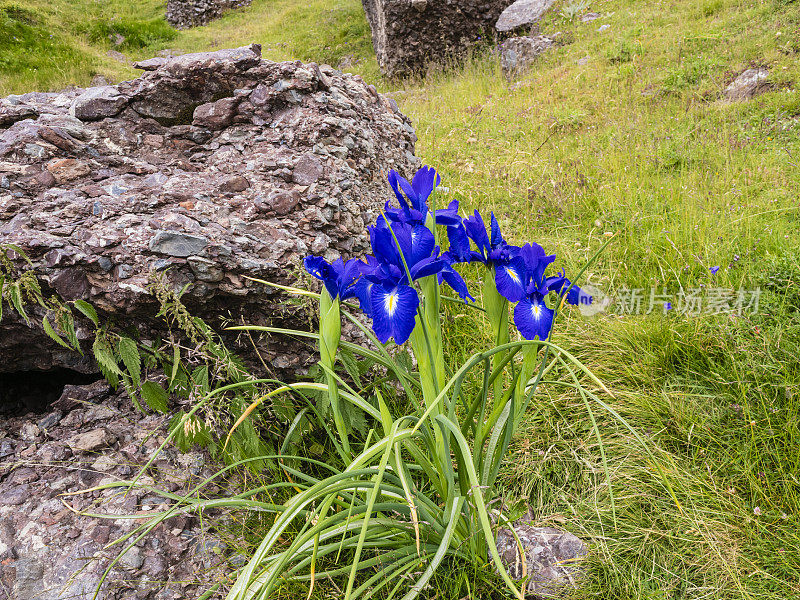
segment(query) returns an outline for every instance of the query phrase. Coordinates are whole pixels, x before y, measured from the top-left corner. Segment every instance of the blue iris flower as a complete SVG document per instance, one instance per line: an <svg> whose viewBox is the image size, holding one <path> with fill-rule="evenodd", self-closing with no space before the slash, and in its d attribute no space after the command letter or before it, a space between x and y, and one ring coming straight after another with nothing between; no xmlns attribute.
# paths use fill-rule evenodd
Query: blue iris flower
<svg viewBox="0 0 800 600"><path fill-rule="evenodd" d="M544 276L545 270L555 259L554 255L547 255L540 245L534 243L523 246L520 250L520 257L523 261L524 267L524 294L514 309L514 322L517 328L526 339L531 340L538 338L543 341L548 337L553 324L554 311L546 306L544 299L549 291L549 285L558 283L554 281L548 282Z"/></svg>
<svg viewBox="0 0 800 600"><path fill-rule="evenodd" d="M331 263L318 256L309 256L304 259L304 265L308 273L321 280L330 295L334 299L338 297L342 300L359 297L359 286L363 284L361 277L368 265L356 259L352 259L345 262L340 258Z"/></svg>
<svg viewBox="0 0 800 600"><path fill-rule="evenodd" d="M534 244L527 244L520 249L520 255L524 263L525 296L514 308L514 322L521 334L528 340L538 339L543 340L548 338L553 323L554 311L546 306L544 299L550 291L554 291L565 298L568 303L576 305L582 302L588 304L592 303L592 297L586 294L576 286L562 273L554 277L545 277L546 268L555 260L555 255L547 255L541 246Z"/></svg>
<svg viewBox="0 0 800 600"><path fill-rule="evenodd" d="M383 209L389 221L405 223L412 225L421 224L425 226L429 212L427 201L433 191L441 181L440 177L432 167L424 166L416 172L411 183L401 176L394 170L390 170L388 178L393 191L399 202L400 208L392 207L388 201ZM436 223L450 227L461 223L461 219L458 213L458 201L453 200L446 209L436 210L434 217Z"/></svg>
<svg viewBox="0 0 800 600"><path fill-rule="evenodd" d="M441 255L432 232L422 224L411 225L403 222L392 222L390 227L381 216L375 226L370 228L370 236L374 257L364 276L366 283L360 292L365 297L361 305L373 320L373 329L378 339L384 344L392 337L398 345L408 340L415 325L415 319L420 300L417 291L411 285L413 281L432 275L439 275L459 293L469 297L466 285L461 277L451 266L448 260Z"/></svg>
<svg viewBox="0 0 800 600"><path fill-rule="evenodd" d="M466 236L473 241L477 247L477 251L470 251L470 261L478 261L495 268L495 282L498 292L511 302L516 302L525 298L525 264L520 254L520 248L507 244L503 238L497 220L492 212L491 217L491 239L487 232L485 224L477 209L473 215L463 220ZM454 242L451 238L451 247Z"/></svg>

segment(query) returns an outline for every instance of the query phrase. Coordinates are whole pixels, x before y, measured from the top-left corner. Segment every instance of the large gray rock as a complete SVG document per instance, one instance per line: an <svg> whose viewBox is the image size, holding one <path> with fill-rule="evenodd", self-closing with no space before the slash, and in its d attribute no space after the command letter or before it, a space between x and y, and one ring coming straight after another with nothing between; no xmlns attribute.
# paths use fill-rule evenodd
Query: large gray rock
<svg viewBox="0 0 800 600"><path fill-rule="evenodd" d="M767 80L769 72L766 68L752 68L746 70L742 73L728 86L724 92L725 99L732 101L741 101L750 99L769 90L772 87Z"/></svg>
<svg viewBox="0 0 800 600"><path fill-rule="evenodd" d="M174 28L184 29L196 26L202 26L219 17L228 10L249 6L252 0L167 0L166 19Z"/></svg>
<svg viewBox="0 0 800 600"><path fill-rule="evenodd" d="M523 564L518 542L509 529L501 529L496 536L497 547L502 561L510 576L521 580L524 574L528 576L526 595L541 598L549 598L563 596L567 591L577 588L583 573L580 562L588 552L588 548L584 542L572 534L562 530L550 527L533 527L521 521L514 524L514 529L522 544L525 555L525 564Z"/></svg>
<svg viewBox="0 0 800 600"><path fill-rule="evenodd" d="M552 38L546 36L538 35L534 36L514 37L504 41L500 46L501 67L505 74L510 77L525 71L531 66L539 55L556 44Z"/></svg>
<svg viewBox="0 0 800 600"><path fill-rule="evenodd" d="M529 28L540 20L551 7L556 0L517 0L503 11L497 21L495 26L498 32L503 33L510 32L524 28Z"/></svg>
<svg viewBox="0 0 800 600"><path fill-rule="evenodd" d="M390 77L404 76L421 71L430 63L442 63L450 58L462 56L478 41L487 35L491 36L497 17L513 0L362 0L371 29L373 44L382 72Z"/></svg>
<svg viewBox="0 0 800 600"><path fill-rule="evenodd" d="M0 102L26 117L0 129L0 242L20 245L33 261L46 289L68 300L86 299L99 310L101 318L138 331L145 340L164 331L157 328L155 298L146 291L152 275L160 272L177 291L190 284L184 298L191 310L218 329L226 315L257 324L273 323L309 327L272 289L246 280L246 276L293 284L302 257L313 252L331 258L363 254L368 248L367 226L392 194L385 177L391 167L410 177L420 162L413 155L415 135L408 119L388 100L357 76L346 75L325 65L262 61L258 45L238 49L145 60L146 73L137 79L98 90L24 94ZM0 323L0 373L64 367L84 372L95 372L89 347L84 357L53 344L38 326L29 327L6 310ZM271 347L263 354L270 366L284 372L299 367L309 352L296 349L281 356ZM82 112L97 98L111 99L118 114L102 119L96 110ZM89 332L82 326L77 335L88 342ZM34 323L41 323L41 314L33 310ZM246 352L249 342L232 348Z"/></svg>
<svg viewBox="0 0 800 600"><path fill-rule="evenodd" d="M127 103L126 98L120 94L118 90L113 86L101 86L99 87L89 88L74 100L70 108L70 115L85 121L106 118L118 114Z"/></svg>

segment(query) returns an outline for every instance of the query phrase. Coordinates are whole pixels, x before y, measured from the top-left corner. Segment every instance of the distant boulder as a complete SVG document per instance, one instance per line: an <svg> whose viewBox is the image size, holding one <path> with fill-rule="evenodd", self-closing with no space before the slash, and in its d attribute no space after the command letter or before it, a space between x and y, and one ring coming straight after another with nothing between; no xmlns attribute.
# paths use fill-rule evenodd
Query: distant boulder
<svg viewBox="0 0 800 600"><path fill-rule="evenodd" d="M371 28L373 44L382 72L389 77L405 76L422 71L430 64L442 63L449 59L464 56L475 43L493 34L494 25L502 11L513 1L511 0L362 0L363 5Z"/></svg>
<svg viewBox="0 0 800 600"><path fill-rule="evenodd" d="M555 41L550 37L541 35L533 36L516 37L505 40L500 46L501 67L506 76L510 78L517 74L521 73L528 69L539 55L555 45Z"/></svg>
<svg viewBox="0 0 800 600"><path fill-rule="evenodd" d="M767 91L773 87L767 80L769 72L766 68L752 68L746 70L737 77L724 91L724 98L730 101L741 101L750 99Z"/></svg>
<svg viewBox="0 0 800 600"><path fill-rule="evenodd" d="M495 26L498 33L508 33L527 28L528 30L539 21L553 5L556 0L517 0L502 12L497 21Z"/></svg>
<svg viewBox="0 0 800 600"><path fill-rule="evenodd" d="M253 0L167 0L166 18L169 24L178 29L185 29L197 26L202 26L219 17L228 10L249 6Z"/></svg>

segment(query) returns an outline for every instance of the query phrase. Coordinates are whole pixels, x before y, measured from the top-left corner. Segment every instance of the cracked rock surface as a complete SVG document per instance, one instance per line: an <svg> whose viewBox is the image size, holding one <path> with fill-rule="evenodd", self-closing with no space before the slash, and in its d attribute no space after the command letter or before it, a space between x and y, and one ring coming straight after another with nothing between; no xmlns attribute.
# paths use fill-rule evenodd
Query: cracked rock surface
<svg viewBox="0 0 800 600"><path fill-rule="evenodd" d="M225 316L250 323L308 327L274 290L245 279L250 276L280 283L296 283L297 264L310 252L330 258L363 254L368 247L367 227L391 193L385 178L390 167L409 177L420 163L413 154L416 137L410 123L394 104L357 76L347 75L325 65L261 60L258 44L236 49L149 59L136 64L145 74L117 85L50 93L31 93L0 98L0 242L17 244L30 256L47 290L57 292L64 300L85 299L97 307L103 321L110 319L136 330L144 340L159 333L153 319L158 307L147 289L152 273L163 273L174 290L190 284L183 298L192 312L217 329ZM96 372L88 351L84 357L55 345L37 326L30 328L7 312L0 323L0 373L63 367L83 372ZM301 369L306 359L301 351L261 347L268 366L282 372ZM246 353L249 343L231 348Z"/></svg>
<svg viewBox="0 0 800 600"><path fill-rule="evenodd" d="M0 419L0 583L1 597L17 600L91 600L105 570L118 555L122 547L106 545L134 529L155 512L166 509L170 501L145 489L134 489L126 495L123 487L73 494L86 489L134 477L166 436L167 415L145 415L135 410L127 395L113 393L103 381L81 386L67 386L57 405L44 412ZM98 596L100 600L168 600L198 597L222 577L239 558L208 526L219 516L206 510L202 518L181 511L166 520L124 554L110 572ZM182 495L216 470L206 454L194 451L182 455L169 445L139 481ZM80 512L103 513L111 518L96 518ZM139 517L122 519L122 514ZM221 598L224 588L213 599Z"/></svg>
<svg viewBox="0 0 800 600"><path fill-rule="evenodd" d="M512 0L361 0L371 29L373 45L381 68L384 74L390 77L400 77L422 71L429 64L441 64L449 58L463 56L475 43L492 36L496 21L505 8L512 4Z"/></svg>

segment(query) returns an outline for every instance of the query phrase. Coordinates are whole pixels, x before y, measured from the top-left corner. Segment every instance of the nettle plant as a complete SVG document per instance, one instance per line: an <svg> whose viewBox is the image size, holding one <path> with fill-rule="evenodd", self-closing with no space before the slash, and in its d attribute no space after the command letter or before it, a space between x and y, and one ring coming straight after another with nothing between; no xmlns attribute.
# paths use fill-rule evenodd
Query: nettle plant
<svg viewBox="0 0 800 600"><path fill-rule="evenodd" d="M305 259L306 270L324 283L321 293L277 286L319 300L319 333L260 327L241 328L317 338L324 381L286 384L253 402L253 407L276 394L295 393L306 397L323 397L303 411L322 418L321 404L332 416L332 427L324 423L335 456L327 462L295 455L279 459L290 483L278 482L269 487L295 490L284 505L261 506L277 513L273 523L228 595L229 600L266 599L290 581L307 582L310 597L316 580L340 578L343 598L369 598L382 590L391 597L402 591L406 600L418 596L444 561L465 560L480 566L492 561L511 593L521 598L523 593L504 568L494 542L495 528L510 523L503 513L489 508L502 505L496 483L501 462L539 383L556 364L566 367L585 400L594 396L580 385L581 372L603 387L571 354L551 342L552 325L562 305L592 301L562 274L546 277L546 271L555 259L534 242L520 247L507 244L493 214L488 229L478 211L464 219L459 214L457 200L437 211L434 198L440 179L434 170L424 166L410 183L392 171L388 178L400 206L389 204L369 231L373 256L330 263L315 255ZM494 347L477 353L452 373L447 367L442 327L442 283L455 290L463 306L485 311L493 333ZM337 371L339 350L366 358L399 384L359 386ZM478 306L455 265L472 262L483 264L482 306ZM347 423L345 406L362 411L373 427L363 439L356 440ZM343 316L362 330L372 343L362 346L340 339ZM415 361L404 360L402 351L392 351L391 343L409 348ZM355 302L372 322L371 330L356 317ZM508 318L511 303L518 336L512 336ZM438 245L444 233L449 243L446 253Z"/></svg>

